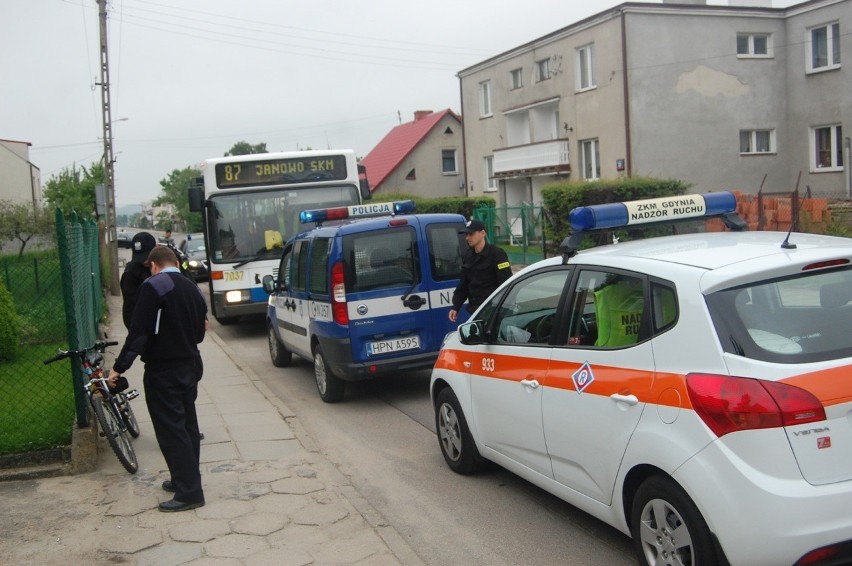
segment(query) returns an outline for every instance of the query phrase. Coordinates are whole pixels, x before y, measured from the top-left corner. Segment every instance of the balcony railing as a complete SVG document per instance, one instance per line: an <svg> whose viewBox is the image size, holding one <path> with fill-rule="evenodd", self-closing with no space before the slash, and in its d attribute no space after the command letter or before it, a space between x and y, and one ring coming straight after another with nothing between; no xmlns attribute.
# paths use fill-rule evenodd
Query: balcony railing
<svg viewBox="0 0 852 566"><path fill-rule="evenodd" d="M570 172L569 150L568 140L552 140L554 141L539 142L497 150L495 151L493 165L494 176L500 178L526 176L543 174L566 173Z"/></svg>

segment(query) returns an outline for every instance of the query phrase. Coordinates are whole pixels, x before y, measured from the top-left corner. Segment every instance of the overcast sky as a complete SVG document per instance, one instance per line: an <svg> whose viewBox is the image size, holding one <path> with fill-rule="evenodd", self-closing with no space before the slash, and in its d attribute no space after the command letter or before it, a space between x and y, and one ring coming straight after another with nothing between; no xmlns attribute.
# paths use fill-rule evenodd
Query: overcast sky
<svg viewBox="0 0 852 566"><path fill-rule="evenodd" d="M607 0L524 0L507 4L482 0L434 0L426 3L395 0L179 0L109 0L109 55L117 206L136 204L157 197L161 181L173 170L197 165L205 158L221 156L237 142L265 143L270 151L350 147L364 157L394 125L412 120L414 110L460 110L458 71L618 4ZM42 184L73 164L89 166L103 155L98 14L97 0L0 0L0 138L31 143L30 160L41 170ZM794 3L775 0L776 7Z"/></svg>

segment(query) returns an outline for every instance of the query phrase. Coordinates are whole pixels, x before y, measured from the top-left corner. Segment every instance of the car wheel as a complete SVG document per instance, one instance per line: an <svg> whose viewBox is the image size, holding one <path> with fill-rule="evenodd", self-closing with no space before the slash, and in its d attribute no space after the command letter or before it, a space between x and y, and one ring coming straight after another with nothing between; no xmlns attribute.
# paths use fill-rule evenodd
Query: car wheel
<svg viewBox="0 0 852 566"><path fill-rule="evenodd" d="M345 382L333 374L327 366L321 346L317 344L314 349L314 364L315 378L319 394L322 400L327 403L332 403L339 402L343 398L345 390Z"/></svg>
<svg viewBox="0 0 852 566"><path fill-rule="evenodd" d="M711 532L695 504L685 491L671 479L663 476L653 476L643 482L637 490L632 507L630 524L633 541L641 564L651 565L662 564L687 565L720 564Z"/></svg>
<svg viewBox="0 0 852 566"><path fill-rule="evenodd" d="M457 398L451 388L446 387L437 395L435 410L436 427L439 444L445 460L450 468L457 473L466 475L474 473L481 467L482 459L476 447Z"/></svg>
<svg viewBox="0 0 852 566"><path fill-rule="evenodd" d="M268 325L268 342L270 357L272 362L275 367L286 367L290 365L292 360L292 353L282 344L277 335L274 328L270 322Z"/></svg>

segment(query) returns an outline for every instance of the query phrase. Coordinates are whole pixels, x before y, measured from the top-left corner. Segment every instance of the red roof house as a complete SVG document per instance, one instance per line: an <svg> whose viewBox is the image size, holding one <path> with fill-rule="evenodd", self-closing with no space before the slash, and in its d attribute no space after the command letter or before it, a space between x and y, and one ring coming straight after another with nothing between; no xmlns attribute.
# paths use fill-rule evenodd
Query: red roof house
<svg viewBox="0 0 852 566"><path fill-rule="evenodd" d="M390 131L360 162L364 166L373 193L400 193L428 197L451 196L464 196L464 178L462 168L464 161L461 117L449 109L438 112L416 111L412 122L401 124Z"/></svg>

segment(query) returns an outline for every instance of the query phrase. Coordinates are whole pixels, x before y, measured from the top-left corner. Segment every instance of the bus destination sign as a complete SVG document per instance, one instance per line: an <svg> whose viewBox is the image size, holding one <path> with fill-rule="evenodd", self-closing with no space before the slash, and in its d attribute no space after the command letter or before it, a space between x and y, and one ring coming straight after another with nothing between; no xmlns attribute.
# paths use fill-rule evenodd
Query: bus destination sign
<svg viewBox="0 0 852 566"><path fill-rule="evenodd" d="M319 181L339 181L347 178L345 155L326 155L328 156L296 157L266 160L255 160L240 162L219 163L215 165L216 184L219 189L239 188L297 183L307 183Z"/></svg>

